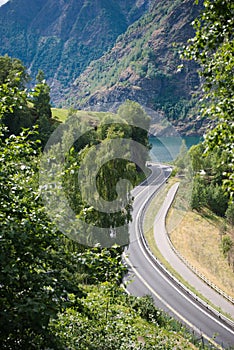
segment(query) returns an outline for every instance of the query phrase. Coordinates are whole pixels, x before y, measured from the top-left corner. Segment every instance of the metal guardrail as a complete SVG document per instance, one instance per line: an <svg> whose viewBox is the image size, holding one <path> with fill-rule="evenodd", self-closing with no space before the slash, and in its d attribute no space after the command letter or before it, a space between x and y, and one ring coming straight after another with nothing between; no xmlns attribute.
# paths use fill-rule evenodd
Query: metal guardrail
<svg viewBox="0 0 234 350"><path fill-rule="evenodd" d="M144 206L142 211L140 215L140 219L138 224L138 228L140 233L140 238L144 248L151 260L160 270L182 290L188 295L196 302L205 310L210 312L211 313L216 316L217 319L222 319L222 321L226 323L229 327L234 328L234 322L230 319L221 313L216 310L208 304L206 303L200 298L190 290L186 287L174 276L170 273L167 269L154 255L149 247L143 232L143 229L142 224L145 213L151 200L160 189L165 183L169 177L171 175L169 175L159 187L152 193L148 199L147 203ZM168 236L169 242L170 240ZM171 244L173 246L172 241Z"/></svg>
<svg viewBox="0 0 234 350"><path fill-rule="evenodd" d="M234 305L234 298L229 295L224 291L216 285L211 281L194 266L177 250L173 244L167 231L166 229L166 232L167 238L171 248L174 252L184 264L204 282L210 287L216 291L217 293L221 295L227 300ZM175 196L177 192L176 190L175 194ZM173 201L171 204L172 205Z"/></svg>
<svg viewBox="0 0 234 350"><path fill-rule="evenodd" d="M141 239L145 250L148 255L153 263L174 283L188 296L194 301L200 305L203 309L211 314L217 318L215 319L221 320L227 325L233 329L234 329L234 322L230 319L228 318L220 312L219 312L208 304L206 303L194 293L182 284L176 277L172 275L169 271L154 255L151 251L145 238L142 234Z"/></svg>
<svg viewBox="0 0 234 350"><path fill-rule="evenodd" d="M186 266L191 270L204 282L218 293L221 295L231 303L234 305L234 298L233 298L221 289L211 281L195 267L176 249L171 240L167 232L167 237L170 245L172 249L175 253Z"/></svg>

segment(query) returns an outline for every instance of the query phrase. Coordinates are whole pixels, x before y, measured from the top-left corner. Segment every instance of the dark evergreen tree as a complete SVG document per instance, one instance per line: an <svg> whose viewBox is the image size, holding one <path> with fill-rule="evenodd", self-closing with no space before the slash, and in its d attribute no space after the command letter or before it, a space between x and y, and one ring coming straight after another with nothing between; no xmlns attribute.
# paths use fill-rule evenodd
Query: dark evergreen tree
<svg viewBox="0 0 234 350"><path fill-rule="evenodd" d="M44 74L42 70L39 70L37 77L37 83L34 88L32 94L32 101L34 105L35 111L36 109L37 118L43 117L44 116L48 118L52 117L50 101L50 88L46 82Z"/></svg>

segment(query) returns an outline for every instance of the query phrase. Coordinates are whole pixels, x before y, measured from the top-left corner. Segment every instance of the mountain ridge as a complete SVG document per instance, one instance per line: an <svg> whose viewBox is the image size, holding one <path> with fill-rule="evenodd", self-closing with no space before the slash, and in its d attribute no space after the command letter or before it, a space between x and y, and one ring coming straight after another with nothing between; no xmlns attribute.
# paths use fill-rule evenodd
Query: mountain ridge
<svg viewBox="0 0 234 350"><path fill-rule="evenodd" d="M183 134L203 134L208 124L206 119L199 118L196 106L197 99L192 96L199 91L200 82L197 72L197 66L191 62L184 63L184 69L179 72L177 68L181 61L179 54L179 50L194 33L191 23L201 10L201 5L194 5L194 0L177 0L173 3L168 0L109 0L58 0L36 0L32 2L28 0L12 0L0 8L0 36L2 43L0 50L1 55L7 54L21 59L28 68L30 74L34 80L38 71L42 69L51 88L51 94L53 105L60 107L66 106L85 109L104 110L120 105L127 99L133 100L169 120Z"/></svg>
<svg viewBox="0 0 234 350"><path fill-rule="evenodd" d="M152 118L156 114L161 115L175 125L180 133L185 134L195 135L204 133L209 123L207 119L198 117L196 105L198 97L194 98L194 94L199 94L200 83L196 65L192 62L183 62L184 66L183 70L179 71L178 67L182 62L178 51L194 33L191 23L201 10L201 5L195 6L193 0L180 0L173 3L169 1L154 1L150 10L130 26L126 32L119 36L113 48L97 60L92 62L75 81L67 97L67 103L79 109L106 110L111 108L115 110L124 100L129 99L139 102L142 106L152 110Z"/></svg>
<svg viewBox="0 0 234 350"><path fill-rule="evenodd" d="M2 44L0 50L1 55L7 54L10 56L19 58L29 69L30 73L34 79L39 69L43 70L51 87L52 96L58 96L58 100L69 85L86 67L92 60L101 57L103 53L113 45L118 35L125 31L130 24L142 15L148 9L149 0L114 1L98 0L93 1L85 0L61 0L57 1L53 0L37 0L33 1L27 0L13 0L0 7L0 36Z"/></svg>

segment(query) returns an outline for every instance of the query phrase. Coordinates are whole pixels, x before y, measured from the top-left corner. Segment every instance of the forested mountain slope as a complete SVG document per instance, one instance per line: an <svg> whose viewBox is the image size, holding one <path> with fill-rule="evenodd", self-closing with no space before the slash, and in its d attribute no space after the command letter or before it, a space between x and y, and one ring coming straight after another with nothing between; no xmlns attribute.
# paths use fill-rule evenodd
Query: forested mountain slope
<svg viewBox="0 0 234 350"><path fill-rule="evenodd" d="M179 51L188 38L193 36L192 20L196 17L201 9L201 5L195 5L193 0L165 1L152 1L152 7L148 12L132 25L128 29L125 34L121 35L112 49L100 59L92 63L75 81L72 94L68 98L69 103L74 103L80 108L104 109L116 103L117 105L127 98L134 100L154 110L161 110L170 121L175 121L178 128L182 133L186 133L190 128L190 133L203 132L201 120L196 120L196 111L191 109L195 104L195 99L191 100L192 95L197 89L200 84L196 65L192 62L186 62L182 70L178 72L178 65L182 63L179 55Z"/></svg>
<svg viewBox="0 0 234 350"><path fill-rule="evenodd" d="M128 0L97 0L93 1L83 0L37 0L33 1L25 0L13 0L0 7L0 36L1 40L0 55L6 54L21 59L29 70L30 75L34 79L39 69L44 71L47 81L51 88L51 97L54 105L88 109L106 110L117 103L117 107L127 99L131 99L158 112L174 123L181 134L203 134L206 128L207 123L197 118L196 103L196 98L191 98L200 84L196 65L192 62L187 62L182 70L178 72L178 65L182 63L179 54L179 50L194 33L191 24L192 20L197 16L201 9L201 5L195 5L193 0Z"/></svg>
<svg viewBox="0 0 234 350"><path fill-rule="evenodd" d="M10 56L20 58L28 68L34 79L39 68L44 71L52 90L52 99L57 102L64 93L64 88L67 88L72 81L77 78L91 61L100 57L105 51L113 46L115 41L119 34L123 33L132 22L136 20L147 10L148 6L149 0L138 1L136 0L121 1L109 0L96 0L92 1L84 0L13 0L0 7L0 55L8 54Z"/></svg>

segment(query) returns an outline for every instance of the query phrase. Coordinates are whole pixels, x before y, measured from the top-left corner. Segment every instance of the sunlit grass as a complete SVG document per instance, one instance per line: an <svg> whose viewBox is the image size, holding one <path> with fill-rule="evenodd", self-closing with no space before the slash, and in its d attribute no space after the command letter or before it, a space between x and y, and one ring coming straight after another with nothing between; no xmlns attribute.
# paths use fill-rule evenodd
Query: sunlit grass
<svg viewBox="0 0 234 350"><path fill-rule="evenodd" d="M227 260L223 255L220 247L221 243L221 235L220 235L222 224L222 220L214 215L204 215L192 211L188 211L181 221L182 222L170 231L170 237L175 247L189 262L193 266L209 280L232 297L234 297L234 275L231 265L230 267ZM170 211L168 221L177 213L178 209L174 208Z"/></svg>
<svg viewBox="0 0 234 350"><path fill-rule="evenodd" d="M64 122L67 118L68 114L68 110L67 109L55 108L50 109L52 110L52 116L54 119L58 119L59 121Z"/></svg>
<svg viewBox="0 0 234 350"><path fill-rule="evenodd" d="M194 266L211 281L227 293L232 296L233 292L232 287L230 290L222 288L223 282L221 278L219 282L211 276L208 272L206 274L206 267L211 265L210 254L217 258L218 248L220 257L221 253L218 245L216 241L217 249L212 250L212 246L214 245L212 238L209 244L204 244L203 240L200 242L193 239L195 232L199 232L202 237L203 227L195 225L189 218L191 211L185 211L183 200L180 196L183 196L183 192L187 189L183 188L179 194L176 202L175 200L169 212L166 225L174 228L170 236L174 245L179 252ZM153 199L148 208L145 214L145 218L143 228L146 240L151 251L154 255L173 276L196 295L219 312L223 311L214 305L179 275L175 269L171 266L161 253L156 244L154 237L153 225L158 211L162 205L170 188L179 179L175 178L171 178L168 182ZM223 257L221 258L225 263L221 269L222 264L212 262L212 265L215 266L215 271L220 268L221 273L224 273L224 279L229 280L228 284L234 285L233 276L229 275L226 270L228 264L225 262ZM190 261L191 250L196 250L199 255L201 243L203 245L204 253L203 265L195 264L194 259ZM190 240L184 244L184 238L177 232L183 232L185 227ZM214 225L214 219L209 215L210 225ZM201 217L199 219L198 221L205 219ZM217 217L215 222L217 225ZM208 236L205 240L209 240Z"/></svg>

